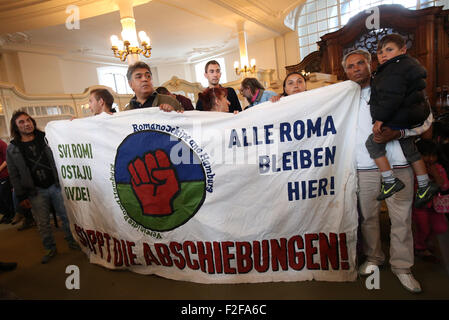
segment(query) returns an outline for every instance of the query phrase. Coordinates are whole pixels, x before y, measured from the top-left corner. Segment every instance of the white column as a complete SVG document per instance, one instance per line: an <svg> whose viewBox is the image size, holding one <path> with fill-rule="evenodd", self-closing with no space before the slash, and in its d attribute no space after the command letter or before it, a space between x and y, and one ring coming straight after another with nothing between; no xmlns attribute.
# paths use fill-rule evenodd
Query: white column
<svg viewBox="0 0 449 320"><path fill-rule="evenodd" d="M250 68L248 57L247 48L247 41L246 32L244 29L244 25L245 21L240 21L237 23L237 27L239 42L240 62L240 66L242 69L245 65Z"/></svg>
<svg viewBox="0 0 449 320"><path fill-rule="evenodd" d="M133 11L133 0L116 0L120 10L120 15L122 27L122 31L121 35L123 40L127 39L130 43L130 46L137 47L139 46L135 24L135 21ZM140 60L139 54L129 54L127 58L128 66Z"/></svg>

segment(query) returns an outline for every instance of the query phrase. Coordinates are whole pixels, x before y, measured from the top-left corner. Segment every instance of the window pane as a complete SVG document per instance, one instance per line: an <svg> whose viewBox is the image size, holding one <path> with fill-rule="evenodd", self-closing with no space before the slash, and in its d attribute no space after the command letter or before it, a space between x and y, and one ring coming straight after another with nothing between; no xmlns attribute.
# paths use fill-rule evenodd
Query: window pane
<svg viewBox="0 0 449 320"><path fill-rule="evenodd" d="M327 5L329 6L333 6L337 5L337 0L327 0Z"/></svg>
<svg viewBox="0 0 449 320"><path fill-rule="evenodd" d="M100 84L106 86L110 87L111 88L115 91L117 91L117 89L115 85L114 77L112 73L108 73L103 76L102 81Z"/></svg>
<svg viewBox="0 0 449 320"><path fill-rule="evenodd" d="M301 36L307 35L307 26L299 28L298 34Z"/></svg>
<svg viewBox="0 0 449 320"><path fill-rule="evenodd" d="M316 11L316 3L314 2L310 2L306 4L306 9L308 13L315 11Z"/></svg>
<svg viewBox="0 0 449 320"><path fill-rule="evenodd" d="M308 45L309 41L308 43L308 37L301 37L299 40L300 47L302 47Z"/></svg>
<svg viewBox="0 0 449 320"><path fill-rule="evenodd" d="M321 9L326 8L326 0L318 0L317 3L317 9Z"/></svg>
<svg viewBox="0 0 449 320"><path fill-rule="evenodd" d="M311 34L313 35L309 35L309 44L313 44L318 41L318 39L317 34Z"/></svg>
<svg viewBox="0 0 449 320"><path fill-rule="evenodd" d="M338 27L338 19L336 16L335 18L330 18L328 21L330 29L331 28Z"/></svg>
<svg viewBox="0 0 449 320"><path fill-rule="evenodd" d="M318 21L326 19L326 10L319 10L317 13L317 19Z"/></svg>
<svg viewBox="0 0 449 320"><path fill-rule="evenodd" d="M120 94L126 94L126 87L125 78L123 76L119 75L115 75L115 80L117 88L116 92Z"/></svg>
<svg viewBox="0 0 449 320"><path fill-rule="evenodd" d="M327 20L323 21L322 21L318 23L318 31L325 31L328 27Z"/></svg>
<svg viewBox="0 0 449 320"><path fill-rule="evenodd" d="M338 7L334 6L332 7L331 7L327 9L328 17L332 17L337 16L338 13L337 8Z"/></svg>
<svg viewBox="0 0 449 320"><path fill-rule="evenodd" d="M400 1L393 1L393 3L400 4L407 8L412 7L416 7L417 1L415 0L402 0ZM429 2L428 0L422 1L424 0L421 0L421 4L423 4L425 2Z"/></svg>
<svg viewBox="0 0 449 320"><path fill-rule="evenodd" d="M348 22L351 17L351 14L346 14L342 16L341 19L341 24L344 25Z"/></svg>
<svg viewBox="0 0 449 320"><path fill-rule="evenodd" d="M311 14L308 14L307 17L307 21L308 23L312 23L316 21L316 14L315 12Z"/></svg>
<svg viewBox="0 0 449 320"><path fill-rule="evenodd" d="M300 17L298 22L298 26L303 26L307 24L307 18L305 15Z"/></svg>
<svg viewBox="0 0 449 320"><path fill-rule="evenodd" d="M341 4L341 9L340 7L341 13L342 14L344 14L350 12L350 7L349 2L348 2Z"/></svg>
<svg viewBox="0 0 449 320"><path fill-rule="evenodd" d="M308 32L309 34L317 32L317 24L315 23L311 24L308 27Z"/></svg>
<svg viewBox="0 0 449 320"><path fill-rule="evenodd" d="M305 48L301 48L300 51L301 59L304 59L307 55L309 51L308 52L308 47L303 47Z"/></svg>

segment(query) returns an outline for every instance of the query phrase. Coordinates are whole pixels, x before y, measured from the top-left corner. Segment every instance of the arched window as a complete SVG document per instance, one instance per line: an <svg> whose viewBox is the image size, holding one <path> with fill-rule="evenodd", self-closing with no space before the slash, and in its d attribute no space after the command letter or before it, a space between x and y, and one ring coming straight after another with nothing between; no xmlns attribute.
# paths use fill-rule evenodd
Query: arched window
<svg viewBox="0 0 449 320"><path fill-rule="evenodd" d="M302 59L310 53L319 49L316 43L323 35L337 30L344 26L349 20L353 16L360 12L382 4L400 4L406 8L415 10L435 6L447 5L447 1L443 0L307 0L303 6L297 21L297 27L299 39L300 57Z"/></svg>
<svg viewBox="0 0 449 320"><path fill-rule="evenodd" d="M127 69L126 67L98 67L97 71L99 82L99 84L109 87L119 94L133 94L133 90L129 87L128 82L126 77Z"/></svg>

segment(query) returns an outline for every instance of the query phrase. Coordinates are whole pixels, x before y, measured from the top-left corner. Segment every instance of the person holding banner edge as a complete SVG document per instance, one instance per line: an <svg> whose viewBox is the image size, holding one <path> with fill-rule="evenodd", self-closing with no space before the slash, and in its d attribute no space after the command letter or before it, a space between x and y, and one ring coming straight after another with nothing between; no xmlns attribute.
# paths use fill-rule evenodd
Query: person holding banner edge
<svg viewBox="0 0 449 320"><path fill-rule="evenodd" d="M285 78L283 82L283 93L280 95L274 96L269 99L271 102L275 102L279 101L281 97L287 96L306 91L306 77L302 74L299 72L290 72Z"/></svg>
<svg viewBox="0 0 449 320"><path fill-rule="evenodd" d="M342 61L342 65L349 80L357 82L361 87L358 127L357 132L356 157L358 177L358 198L362 219L361 225L363 252L366 256L366 260L359 268L359 274L365 276L371 274L373 266L381 266L385 260L385 256L381 248L379 216L381 203L376 199L381 182L381 176L376 165L370 157L365 145L366 138L371 134L371 126L372 120L368 103L370 97L371 57L370 53L364 50L355 50L346 54ZM405 188L386 200L391 223L390 244L390 263L392 272L397 276L402 286L407 290L414 293L418 293L422 291L420 284L414 277L410 270L414 263L413 240L411 225L411 216L414 193L414 178L413 171L407 162L398 141L394 140L387 144L387 154L396 176L404 180ZM404 130L403 135L408 136L416 135L427 130L430 126L431 121L426 121L422 126L413 130ZM385 133L386 137L375 137L375 139L387 141L393 137L402 136L401 132L394 132L390 129ZM380 135L384 134L383 130Z"/></svg>

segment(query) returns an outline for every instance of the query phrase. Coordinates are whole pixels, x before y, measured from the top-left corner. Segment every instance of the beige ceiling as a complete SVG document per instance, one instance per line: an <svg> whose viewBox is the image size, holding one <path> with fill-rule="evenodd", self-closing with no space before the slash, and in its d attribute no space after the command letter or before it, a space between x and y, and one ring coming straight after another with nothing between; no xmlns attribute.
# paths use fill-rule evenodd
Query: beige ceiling
<svg viewBox="0 0 449 320"><path fill-rule="evenodd" d="M237 23L244 20L249 43L263 40L279 36L291 30L284 25L285 16L305 0L136 0L134 10L137 30L145 30L151 38L153 49L151 58L153 63L171 63L192 61L238 48ZM116 0L90 1L62 1L28 0L8 1L0 0L0 50L23 50L72 56L77 55L107 59L111 57L109 37L113 34L120 35L121 29L119 8ZM80 29L68 30L65 25L69 13L65 13L68 5L77 5L80 9Z"/></svg>

